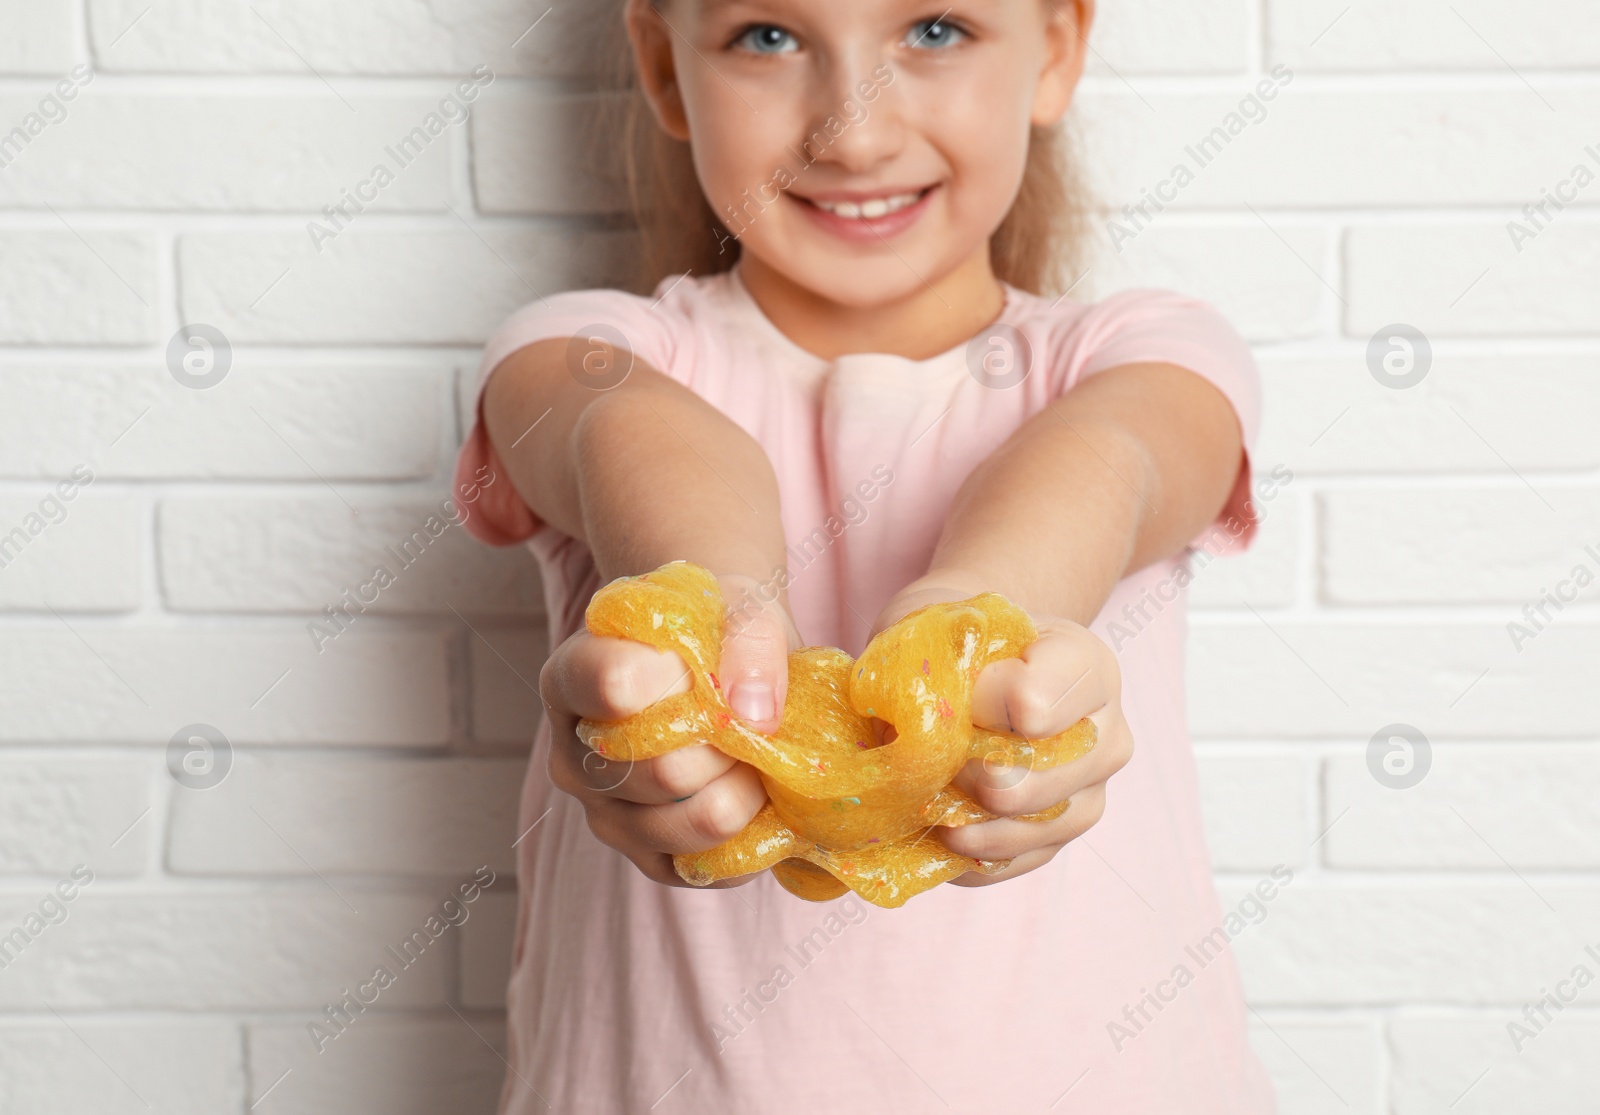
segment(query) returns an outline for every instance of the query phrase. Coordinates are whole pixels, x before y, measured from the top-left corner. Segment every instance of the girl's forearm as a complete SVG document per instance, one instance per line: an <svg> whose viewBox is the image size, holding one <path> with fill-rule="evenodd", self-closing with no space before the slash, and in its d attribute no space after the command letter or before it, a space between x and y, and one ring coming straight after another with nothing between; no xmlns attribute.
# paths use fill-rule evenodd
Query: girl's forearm
<svg viewBox="0 0 1600 1115"><path fill-rule="evenodd" d="M776 478L763 449L736 424L680 384L638 362L623 384L603 393L584 386L565 372L566 342L534 344L510 357L497 369L483 400L483 415L490 439L520 496L541 520L588 545L602 578L646 572L669 560L689 559L720 573L740 574L768 583L785 560Z"/></svg>
<svg viewBox="0 0 1600 1115"><path fill-rule="evenodd" d="M1088 429L1074 422L1078 429L1042 430L1007 443L973 473L956 497L924 583L957 590L964 595L997 590L1032 613L1054 615L1088 625L1130 564L1143 515L1148 483L1136 448L1125 443L1114 430Z"/></svg>
<svg viewBox="0 0 1600 1115"><path fill-rule="evenodd" d="M1000 591L1030 611L1090 623L1119 580L1134 571L1180 552L1220 511L1236 479L1242 452L1241 434L1230 405L1220 391L1191 371L1160 365L1141 365L1102 372L1034 417L971 474L954 501L927 575L913 589L940 587L965 592Z"/></svg>
<svg viewBox="0 0 1600 1115"><path fill-rule="evenodd" d="M583 517L583 534L604 577L647 571L669 560L688 559L720 573L739 574L781 586L775 575L786 562L776 477L763 449L732 421L688 391L641 391L609 396L591 405L573 432L575 479Z"/></svg>

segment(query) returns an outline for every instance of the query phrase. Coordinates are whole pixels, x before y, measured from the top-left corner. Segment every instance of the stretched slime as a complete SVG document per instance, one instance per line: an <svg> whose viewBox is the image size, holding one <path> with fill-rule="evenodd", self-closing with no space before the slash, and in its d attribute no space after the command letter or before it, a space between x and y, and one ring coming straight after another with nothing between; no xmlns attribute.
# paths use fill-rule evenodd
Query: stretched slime
<svg viewBox="0 0 1600 1115"><path fill-rule="evenodd" d="M770 869L780 884L804 900L825 901L852 891L868 902L890 908L968 871L998 873L1011 861L982 861L956 855L928 835L935 826L960 826L994 818L950 781L969 760L1044 770L1083 756L1095 745L1095 726L1086 718L1059 735L1031 741L974 727L970 707L977 676L991 662L1019 656L1038 634L1028 615L1000 595L990 592L959 603L935 604L911 613L873 639L858 660L833 647L809 647L790 653L787 697L779 730L770 736L756 732L731 714L717 677L724 621L724 602L714 575L695 564L675 561L643 576L620 578L595 593L585 615L590 634L635 640L680 654L692 686L618 722L580 721L578 737L607 761L643 761L692 744L707 743L757 769L770 799L743 831L714 849L674 857L677 873L693 886ZM1066 802L1021 820L1046 821L1064 813ZM880 743L873 719L891 726Z"/></svg>

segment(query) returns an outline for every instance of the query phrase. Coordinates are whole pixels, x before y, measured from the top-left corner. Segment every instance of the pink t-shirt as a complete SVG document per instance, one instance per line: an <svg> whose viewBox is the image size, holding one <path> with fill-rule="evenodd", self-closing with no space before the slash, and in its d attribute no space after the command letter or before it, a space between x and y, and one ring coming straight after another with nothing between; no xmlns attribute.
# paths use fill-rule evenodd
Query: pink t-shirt
<svg viewBox="0 0 1600 1115"><path fill-rule="evenodd" d="M938 887L897 910L879 910L851 896L818 905L790 896L767 874L741 889L700 891L656 885L592 835L577 801L553 789L546 774L549 728L539 725L522 797L519 853L519 912L508 1000L510 1063L501 1109L505 1115L709 1112L757 1115L1068 1112L1126 1115L1259 1115L1273 1110L1270 1085L1247 1044L1242 993L1208 866L1184 702L1185 557L1153 566L1120 583L1093 627L1118 652L1136 754L1110 784L1105 819L1042 869L992 888ZM1169 292L1126 292L1094 305L1047 301L1011 287L1001 320L1024 336L1033 356L1026 379L1006 388L971 375L967 345L922 362L876 353L821 360L790 341L763 314L735 272L663 281L654 300L606 290L563 293L521 310L494 336L482 360L483 380L512 352L537 341L617 328L635 355L712 403L763 445L777 473L789 555L791 609L804 641L862 651L870 620L897 590L924 572L955 492L970 472L1033 414L1092 374L1132 362L1166 362L1194 370L1226 393L1251 445L1260 414L1257 373L1246 345L1212 308ZM599 579L584 545L540 523L504 482L484 487L467 527L492 544L527 543L543 569L552 646L576 631ZM1253 530L1247 464L1213 538L1246 545ZM459 482L487 466L504 475L478 419L459 458Z"/></svg>

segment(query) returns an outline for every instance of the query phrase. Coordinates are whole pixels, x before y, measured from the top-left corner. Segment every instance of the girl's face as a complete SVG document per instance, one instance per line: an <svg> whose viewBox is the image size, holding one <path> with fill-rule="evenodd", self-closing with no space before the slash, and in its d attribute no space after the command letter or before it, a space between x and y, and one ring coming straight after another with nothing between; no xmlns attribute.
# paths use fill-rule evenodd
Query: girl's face
<svg viewBox="0 0 1600 1115"><path fill-rule="evenodd" d="M1056 124L1067 109L1079 75L1091 0L692 0L631 0L628 17L644 86L667 132L691 143L698 176L711 205L745 252L798 286L836 305L867 307L908 298L976 260L988 275L988 242L1017 195L1026 164L1031 126Z"/></svg>

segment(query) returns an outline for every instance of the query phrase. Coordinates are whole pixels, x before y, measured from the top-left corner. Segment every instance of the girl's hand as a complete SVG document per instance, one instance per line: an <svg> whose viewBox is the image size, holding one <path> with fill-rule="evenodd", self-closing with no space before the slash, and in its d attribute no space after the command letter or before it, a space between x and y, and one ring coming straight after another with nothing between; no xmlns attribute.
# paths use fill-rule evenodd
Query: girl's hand
<svg viewBox="0 0 1600 1115"><path fill-rule="evenodd" d="M1063 847L1098 822L1106 807L1106 782L1130 760L1134 742L1120 705L1120 665L1107 645L1084 627L1070 620L1033 616L1040 637L1018 658L992 663L979 675L974 693L973 720L979 727L1035 740L1060 733L1086 716L1095 723L1099 739L1088 755L1047 771L998 766L981 758L967 763L953 783L998 819L968 826L935 828L934 835L953 852L976 859L1013 861L1003 872L991 876L972 871L951 881L962 886L983 886L1012 878L1047 864ZM882 630L913 610L934 603L966 600L977 592L941 585L936 574L904 589L881 613L875 630ZM1012 819L1049 808L1064 800L1071 802L1065 813L1052 821L1034 822Z"/></svg>
<svg viewBox="0 0 1600 1115"><path fill-rule="evenodd" d="M575 735L578 719L617 721L689 687L689 673L679 655L630 640L593 636L581 630L553 651L541 672L540 689L553 731L549 767L551 782L583 803L590 828L601 841L621 852L653 881L687 887L675 872L671 855L712 849L738 833L759 811L767 796L755 769L707 745L690 746L637 764L607 760L591 750ZM750 576L719 576L727 608L719 675L733 711L758 731L776 731L786 693L788 652L800 644L794 624L782 604L765 602L759 584ZM713 885L742 885L750 876Z"/></svg>

